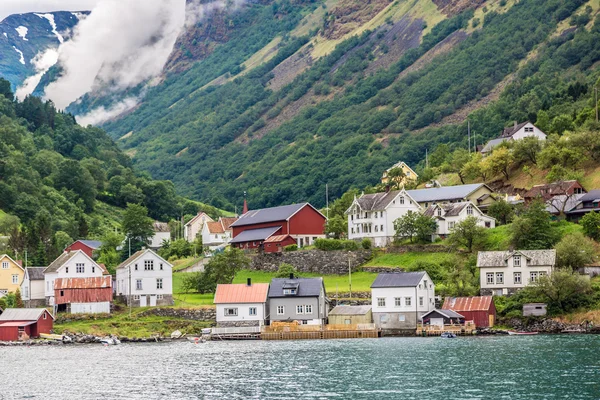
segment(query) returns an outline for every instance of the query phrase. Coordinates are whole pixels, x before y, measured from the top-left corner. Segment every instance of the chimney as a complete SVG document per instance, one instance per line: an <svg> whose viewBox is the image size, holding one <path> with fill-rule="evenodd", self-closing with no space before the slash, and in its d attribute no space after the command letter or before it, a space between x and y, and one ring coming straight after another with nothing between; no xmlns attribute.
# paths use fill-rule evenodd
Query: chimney
<svg viewBox="0 0 600 400"><path fill-rule="evenodd" d="M516 129L518 124L518 122L516 121L514 121L514 129Z"/></svg>
<svg viewBox="0 0 600 400"><path fill-rule="evenodd" d="M386 185L385 190L386 193L389 193L390 189L390 185L388 185L390 184Z"/></svg>
<svg viewBox="0 0 600 400"><path fill-rule="evenodd" d="M244 191L244 201L243 206L242 215L246 214L249 210L248 211L248 207L246 199L246 191Z"/></svg>
<svg viewBox="0 0 600 400"><path fill-rule="evenodd" d="M290 279L294 279L294 274L292 273L290 273L289 277Z"/></svg>
<svg viewBox="0 0 600 400"><path fill-rule="evenodd" d="M247 278L247 286L251 286L251 278Z"/></svg>

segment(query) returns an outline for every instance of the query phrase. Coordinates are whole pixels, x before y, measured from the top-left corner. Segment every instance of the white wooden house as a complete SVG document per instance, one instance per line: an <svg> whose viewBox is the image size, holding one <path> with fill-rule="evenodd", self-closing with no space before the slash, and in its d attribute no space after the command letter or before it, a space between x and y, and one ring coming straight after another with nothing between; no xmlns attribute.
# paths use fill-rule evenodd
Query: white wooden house
<svg viewBox="0 0 600 400"><path fill-rule="evenodd" d="M529 121L519 124L515 121L513 127L505 128L500 136L487 142L481 151L482 155L487 155L491 153L493 149L505 141L516 140L521 140L527 137L535 137L542 141L547 139L547 135Z"/></svg>
<svg viewBox="0 0 600 400"><path fill-rule="evenodd" d="M133 306L139 307L163 305L173 305L172 276L172 265L150 249L145 249L137 252L117 267L116 272L116 294L122 298L124 302Z"/></svg>
<svg viewBox="0 0 600 400"><path fill-rule="evenodd" d="M215 222L210 216L203 212L200 212L184 225L184 238L189 242L193 242L198 236L202 234L203 225L207 222Z"/></svg>
<svg viewBox="0 0 600 400"><path fill-rule="evenodd" d="M435 308L435 286L431 279L426 272L402 272L398 273L380 273L371 286L372 312L374 322L377 327L388 333L406 333L415 331L421 316Z"/></svg>
<svg viewBox="0 0 600 400"><path fill-rule="evenodd" d="M44 273L45 267L26 267L23 281L21 285L21 294L24 305L28 308L35 308L44 306L46 303L44 281Z"/></svg>
<svg viewBox="0 0 600 400"><path fill-rule="evenodd" d="M232 238L232 230L231 225L239 218L233 217L222 217L217 221L209 221L205 222L202 231L202 240L203 246L208 247L212 250L218 247L229 243Z"/></svg>
<svg viewBox="0 0 600 400"><path fill-rule="evenodd" d="M269 283L254 283L254 285L249 278L246 284L218 284L216 290L214 300L216 307L216 319L218 327L235 327L260 326L264 325L268 315L268 307L267 298L269 287Z"/></svg>
<svg viewBox="0 0 600 400"><path fill-rule="evenodd" d="M512 294L533 282L540 278L539 277L551 274L554 269L556 258L556 250L551 249L547 250L528 250L500 251L478 252L477 266L480 272L480 289L481 295L505 295Z"/></svg>
<svg viewBox="0 0 600 400"><path fill-rule="evenodd" d="M59 278L88 278L101 277L109 273L104 266L98 264L82 250L77 250L63 253L56 259L44 270L45 291L46 305L55 305L55 280Z"/></svg>
<svg viewBox="0 0 600 400"><path fill-rule="evenodd" d="M495 219L484 214L479 208L469 201L467 202L436 204L430 206L425 210L424 215L435 218L437 223L437 228L436 235L444 237L452 233L456 225L470 217L474 217L478 219L478 225L487 228L495 228Z"/></svg>

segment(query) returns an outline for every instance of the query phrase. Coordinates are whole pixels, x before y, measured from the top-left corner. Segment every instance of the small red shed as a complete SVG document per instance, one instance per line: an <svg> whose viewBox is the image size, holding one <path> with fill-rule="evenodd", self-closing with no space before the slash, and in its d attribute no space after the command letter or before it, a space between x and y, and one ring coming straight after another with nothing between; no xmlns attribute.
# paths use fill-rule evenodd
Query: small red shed
<svg viewBox="0 0 600 400"><path fill-rule="evenodd" d="M293 244L297 244L296 240L289 235L273 235L268 238L264 241L263 248L264 252L269 253L282 252L284 247Z"/></svg>
<svg viewBox="0 0 600 400"><path fill-rule="evenodd" d="M493 327L496 319L496 308L492 296L473 296L471 297L447 297L444 302L442 309L454 311L464 316L466 321L474 321L476 327Z"/></svg>
<svg viewBox="0 0 600 400"><path fill-rule="evenodd" d="M101 247L102 242L95 240L77 240L66 248L65 251L66 252L81 250L87 255L91 258L93 258L93 253Z"/></svg>
<svg viewBox="0 0 600 400"><path fill-rule="evenodd" d="M21 309L14 308L6 309L0 316L0 341L11 341L26 340L30 338L36 338L40 336L40 333L50 333L53 328L54 317L45 309Z"/></svg>

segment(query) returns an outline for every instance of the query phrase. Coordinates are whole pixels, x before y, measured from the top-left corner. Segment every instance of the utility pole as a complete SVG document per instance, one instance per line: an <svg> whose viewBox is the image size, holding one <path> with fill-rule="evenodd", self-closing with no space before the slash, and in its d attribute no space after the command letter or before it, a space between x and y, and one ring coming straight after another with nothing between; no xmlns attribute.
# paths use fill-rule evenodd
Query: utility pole
<svg viewBox="0 0 600 400"><path fill-rule="evenodd" d="M429 168L428 157L428 150L426 147L426 168Z"/></svg>
<svg viewBox="0 0 600 400"><path fill-rule="evenodd" d="M594 87L595 97L595 106L596 118L596 122L599 122L598 102L598 88L596 87Z"/></svg>
<svg viewBox="0 0 600 400"><path fill-rule="evenodd" d="M326 184L326 217L328 222L328 214L329 210L328 199L328 184Z"/></svg>
<svg viewBox="0 0 600 400"><path fill-rule="evenodd" d="M471 152L471 139L470 126L470 122L468 119L468 147L469 155Z"/></svg>
<svg viewBox="0 0 600 400"><path fill-rule="evenodd" d="M352 289L351 272L351 265L350 256L348 257L349 279L349 294L350 300L352 297Z"/></svg>
<svg viewBox="0 0 600 400"><path fill-rule="evenodd" d="M132 310L132 299L131 280L131 263L128 267L129 277L129 287L128 294L129 312L129 318L131 318Z"/></svg>

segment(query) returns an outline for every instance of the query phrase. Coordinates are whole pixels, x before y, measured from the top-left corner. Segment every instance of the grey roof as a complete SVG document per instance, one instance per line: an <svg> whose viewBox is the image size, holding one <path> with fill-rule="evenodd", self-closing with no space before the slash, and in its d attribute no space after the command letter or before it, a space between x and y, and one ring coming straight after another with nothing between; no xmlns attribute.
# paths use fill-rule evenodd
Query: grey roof
<svg viewBox="0 0 600 400"><path fill-rule="evenodd" d="M26 272L29 278L29 280L44 280L44 273L45 267L26 267Z"/></svg>
<svg viewBox="0 0 600 400"><path fill-rule="evenodd" d="M590 191L580 198L579 197L579 201L584 202L592 202L596 200L600 200L600 190L596 189Z"/></svg>
<svg viewBox="0 0 600 400"><path fill-rule="evenodd" d="M526 250L504 251L494 251L478 252L477 267L496 267L507 266L508 259L514 255L521 255L527 258L527 266L555 266L556 250L552 249L548 250Z"/></svg>
<svg viewBox="0 0 600 400"><path fill-rule="evenodd" d="M436 312L448 318L465 318L464 316L452 310L440 309L434 309L422 315L420 319L422 320L424 318L428 315L432 313Z"/></svg>
<svg viewBox="0 0 600 400"><path fill-rule="evenodd" d="M402 287L416 287L424 276L425 276L426 272L400 272L396 273L379 273L377 277L370 288Z"/></svg>
<svg viewBox="0 0 600 400"><path fill-rule="evenodd" d="M80 242L93 249L97 249L101 247L102 243L101 241L95 240L77 240Z"/></svg>
<svg viewBox="0 0 600 400"><path fill-rule="evenodd" d="M486 153L490 152L496 147L505 141L510 140L510 138L506 138L500 137L501 138L492 139L488 141L481 151L481 153Z"/></svg>
<svg viewBox="0 0 600 400"><path fill-rule="evenodd" d="M44 273L56 272L56 271L72 258L77 254L77 251L72 251L68 252L64 252L49 265L44 271Z"/></svg>
<svg viewBox="0 0 600 400"><path fill-rule="evenodd" d="M525 122L508 127L504 129L501 135L501 137L505 138L507 137L511 137L522 128L529 123L531 123L529 121L525 121Z"/></svg>
<svg viewBox="0 0 600 400"><path fill-rule="evenodd" d="M254 229L250 229L242 232L231 240L230 243L240 243L254 241L262 241L266 239L276 233L282 226L276 226L278 227L273 227Z"/></svg>
<svg viewBox="0 0 600 400"><path fill-rule="evenodd" d="M0 316L0 322L13 321L37 321L46 309L44 308L7 308Z"/></svg>
<svg viewBox="0 0 600 400"><path fill-rule="evenodd" d="M398 190L386 192L362 195L357 201L360 206L362 210L368 211L379 210L384 210L392 201L396 196L403 191Z"/></svg>
<svg viewBox="0 0 600 400"><path fill-rule="evenodd" d="M435 211L438 207L442 207L443 211L442 217L458 216L463 209L468 206L472 202L460 202L456 203L448 203L437 205L430 205L423 214L430 217L437 216Z"/></svg>
<svg viewBox="0 0 600 400"><path fill-rule="evenodd" d="M547 201L546 202L546 211L552 214L558 214L562 211L567 212L573 209L581 202L581 198L587 194L575 194L571 196L567 195L558 195L554 196Z"/></svg>
<svg viewBox="0 0 600 400"><path fill-rule="evenodd" d="M276 207L255 210L251 210L242 215L238 220L234 222L231 226L236 227L254 224L282 221L286 221L287 220L304 207L307 206L314 208L310 204L305 202L306 203L301 203Z"/></svg>
<svg viewBox="0 0 600 400"><path fill-rule="evenodd" d="M371 306L369 305L352 306L338 305L333 309L329 312L329 316L338 315L364 315L371 311Z"/></svg>
<svg viewBox="0 0 600 400"><path fill-rule="evenodd" d="M409 196L419 203L426 202L460 200L465 199L470 194L481 187L486 185L479 183L475 184L471 184L443 187L439 188L419 189L406 191Z"/></svg>
<svg viewBox="0 0 600 400"><path fill-rule="evenodd" d="M172 264L171 264L151 249L141 249L132 255L118 266L116 269L118 269L125 268L136 260L144 255L149 252L160 259L161 260L168 266L172 268Z"/></svg>
<svg viewBox="0 0 600 400"><path fill-rule="evenodd" d="M320 277L316 278L273 278L271 281L268 294L268 298L279 297L320 297L321 292L325 293L323 278ZM298 284L297 295L284 295L283 290L284 286L289 287L296 286L294 285Z"/></svg>

